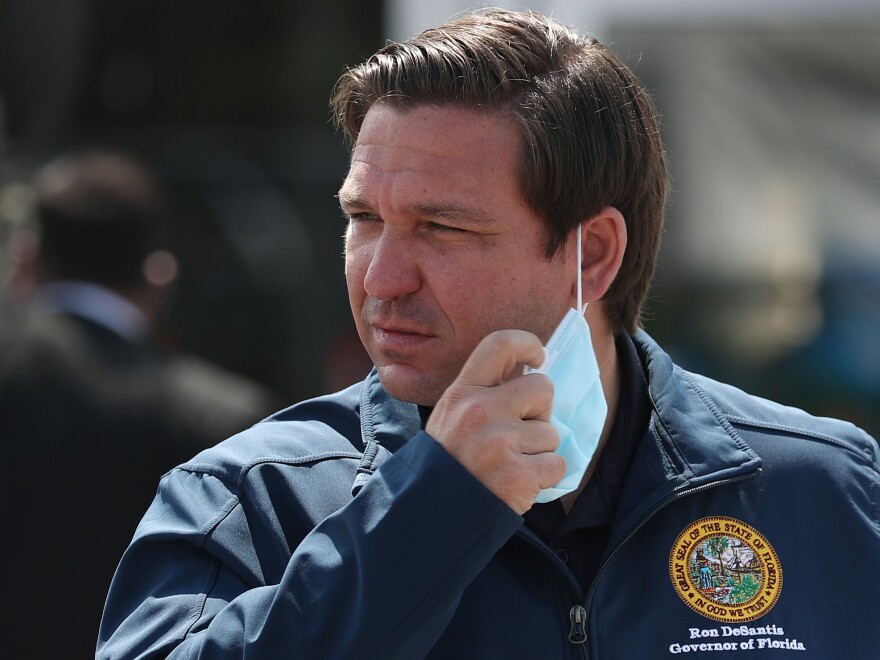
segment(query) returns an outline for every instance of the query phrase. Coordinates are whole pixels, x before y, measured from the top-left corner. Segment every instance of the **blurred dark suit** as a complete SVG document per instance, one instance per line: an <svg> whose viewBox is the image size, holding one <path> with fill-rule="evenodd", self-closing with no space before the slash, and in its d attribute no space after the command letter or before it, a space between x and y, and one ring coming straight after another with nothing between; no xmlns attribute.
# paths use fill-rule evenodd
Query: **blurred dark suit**
<svg viewBox="0 0 880 660"><path fill-rule="evenodd" d="M4 657L92 658L103 602L116 566L163 473L203 449L243 429L273 411L276 402L263 388L193 357L167 354L148 342L149 316L117 287L69 276L39 278L26 305L5 305L0 315L0 445L4 454L7 524L2 545L7 612L2 619Z"/></svg>

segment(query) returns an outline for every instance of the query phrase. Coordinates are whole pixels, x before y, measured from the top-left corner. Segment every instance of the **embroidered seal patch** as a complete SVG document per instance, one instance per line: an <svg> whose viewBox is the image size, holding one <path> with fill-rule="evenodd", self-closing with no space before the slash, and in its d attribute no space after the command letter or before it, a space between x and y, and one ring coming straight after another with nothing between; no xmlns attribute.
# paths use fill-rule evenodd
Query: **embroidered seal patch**
<svg viewBox="0 0 880 660"><path fill-rule="evenodd" d="M728 517L708 517L696 521L683 530L677 538L670 554L670 576L676 592L691 609L712 620L735 623L751 621L768 613L775 605L781 592L783 575L776 552L764 536L744 522Z"/></svg>

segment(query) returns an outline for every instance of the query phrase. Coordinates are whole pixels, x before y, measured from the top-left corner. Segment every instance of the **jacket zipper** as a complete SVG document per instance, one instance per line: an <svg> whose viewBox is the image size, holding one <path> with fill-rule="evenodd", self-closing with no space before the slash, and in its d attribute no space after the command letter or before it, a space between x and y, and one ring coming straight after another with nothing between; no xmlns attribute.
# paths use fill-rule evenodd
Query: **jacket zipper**
<svg viewBox="0 0 880 660"><path fill-rule="evenodd" d="M586 629L587 611L582 605L578 603L573 606L568 614L571 621L571 627L569 635L569 641L578 649L580 657L586 660L588 657L588 650L585 644L587 637Z"/></svg>
<svg viewBox="0 0 880 660"><path fill-rule="evenodd" d="M672 503L690 495L714 488L751 479L759 475L763 469L759 468L754 472L716 481L693 488L680 490L658 503L626 536L615 548L603 563L595 577L588 591L583 606L579 603L574 605L569 613L572 625L568 641L582 649L582 658L589 659L589 652L586 643L588 641L587 622L596 586L603 573L623 546L636 534L659 512Z"/></svg>
<svg viewBox="0 0 880 660"><path fill-rule="evenodd" d="M568 568L559 558L536 534L525 526L516 533L556 564L562 574L566 576L570 592L578 597L581 592L580 586ZM575 604L570 611L571 628L569 635L569 641L576 633L576 629L580 628L584 630L584 641L586 637L585 628L581 628L586 620L586 610L579 604ZM585 648L581 645L575 645L574 649L580 658L586 659Z"/></svg>

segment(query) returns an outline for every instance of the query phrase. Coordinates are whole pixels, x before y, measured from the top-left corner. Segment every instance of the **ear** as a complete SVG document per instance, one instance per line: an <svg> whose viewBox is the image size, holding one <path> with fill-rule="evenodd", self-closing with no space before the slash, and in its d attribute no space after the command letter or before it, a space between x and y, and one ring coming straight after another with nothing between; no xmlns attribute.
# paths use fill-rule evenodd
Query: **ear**
<svg viewBox="0 0 880 660"><path fill-rule="evenodd" d="M627 243L627 230L625 221L619 210L614 207L606 206L598 214L583 222L581 239L582 261L582 293L584 302L593 302L605 295L619 271Z"/></svg>

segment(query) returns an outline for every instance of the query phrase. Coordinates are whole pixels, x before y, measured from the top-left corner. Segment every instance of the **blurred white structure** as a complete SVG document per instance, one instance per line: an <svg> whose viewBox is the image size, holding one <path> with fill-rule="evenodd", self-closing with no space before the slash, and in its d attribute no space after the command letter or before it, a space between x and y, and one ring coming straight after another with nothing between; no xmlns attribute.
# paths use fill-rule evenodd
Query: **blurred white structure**
<svg viewBox="0 0 880 660"><path fill-rule="evenodd" d="M496 6L514 9L529 9L552 16L558 20L589 31L604 41L607 26L623 22L687 25L738 22L793 25L807 23L859 22L880 19L880 4L875 0L740 0L733 2L726 0L609 0L535 0L529 2L468 2L461 0L386 0L386 33L389 39L403 39L442 22L455 14L475 7Z"/></svg>

